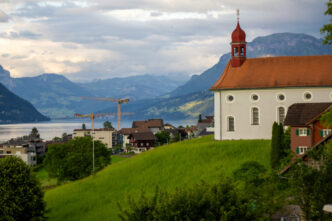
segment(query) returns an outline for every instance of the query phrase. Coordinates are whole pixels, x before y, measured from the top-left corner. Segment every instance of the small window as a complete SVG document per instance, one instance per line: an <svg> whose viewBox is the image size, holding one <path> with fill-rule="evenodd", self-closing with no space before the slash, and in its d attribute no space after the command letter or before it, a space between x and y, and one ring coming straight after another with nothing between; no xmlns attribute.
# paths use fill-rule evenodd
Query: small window
<svg viewBox="0 0 332 221"><path fill-rule="evenodd" d="M320 133L321 137L325 137L331 133L332 131L332 129L324 129L320 131Z"/></svg>
<svg viewBox="0 0 332 221"><path fill-rule="evenodd" d="M277 96L279 101L284 101L285 99L285 95L284 94L280 94Z"/></svg>
<svg viewBox="0 0 332 221"><path fill-rule="evenodd" d="M259 97L257 94L253 94L251 97L252 100L254 101L258 101Z"/></svg>
<svg viewBox="0 0 332 221"><path fill-rule="evenodd" d="M230 131L234 131L235 127L234 129L234 117L230 116L228 118L228 126L227 130Z"/></svg>
<svg viewBox="0 0 332 221"><path fill-rule="evenodd" d="M7 154L11 154L11 151L6 151Z"/></svg>
<svg viewBox="0 0 332 221"><path fill-rule="evenodd" d="M306 146L300 146L296 148L296 153L300 155L304 154L308 149L308 147Z"/></svg>
<svg viewBox="0 0 332 221"><path fill-rule="evenodd" d="M252 108L252 125L259 125L259 109L257 107L253 107L255 108Z"/></svg>
<svg viewBox="0 0 332 221"><path fill-rule="evenodd" d="M226 97L226 101L229 103L235 102L233 101L235 100L233 95L227 95Z"/></svg>
<svg viewBox="0 0 332 221"><path fill-rule="evenodd" d="M311 100L312 98L312 94L309 92L305 92L304 95L304 100Z"/></svg>
<svg viewBox="0 0 332 221"><path fill-rule="evenodd" d="M244 47L241 47L240 53L242 57L243 55L244 57Z"/></svg>
<svg viewBox="0 0 332 221"><path fill-rule="evenodd" d="M296 130L296 135L301 136L308 136L310 134L310 130L306 128L300 128Z"/></svg>
<svg viewBox="0 0 332 221"><path fill-rule="evenodd" d="M234 50L233 55L236 56L238 55L238 48L236 47L234 47Z"/></svg>
<svg viewBox="0 0 332 221"><path fill-rule="evenodd" d="M285 118L285 108L283 107L279 107L278 110L278 121L279 123L283 123Z"/></svg>

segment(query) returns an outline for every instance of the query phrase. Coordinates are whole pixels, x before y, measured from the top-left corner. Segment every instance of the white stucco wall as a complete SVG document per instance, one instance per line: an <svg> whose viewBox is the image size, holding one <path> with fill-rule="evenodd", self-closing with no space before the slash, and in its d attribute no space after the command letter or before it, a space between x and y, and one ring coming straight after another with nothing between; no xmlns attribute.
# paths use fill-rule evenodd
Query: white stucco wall
<svg viewBox="0 0 332 221"><path fill-rule="evenodd" d="M112 148L112 135L114 131L110 131L106 130L105 131L101 130L96 130L93 132L93 136L94 140L98 140L105 144L108 148ZM83 137L90 132L91 135L92 133L92 131L86 131L78 130L80 131L74 130L73 133L73 138L78 137Z"/></svg>
<svg viewBox="0 0 332 221"><path fill-rule="evenodd" d="M332 102L332 87L316 88L287 88L265 89L239 90L230 90L218 91L214 93L215 105L215 139L219 140L240 139L271 139L272 126L273 122L278 121L278 116L277 107L285 107L285 116L289 106L295 103L316 102ZM259 110L259 125L251 125L251 109L256 106ZM231 132L227 130L227 116L233 116L235 123L235 131ZM303 95L307 92L311 92L312 96L311 100L306 100ZM252 94L256 94L260 97L256 102L252 100ZM277 98L279 94L285 95L285 100L281 101ZM226 99L231 94L235 99L231 102Z"/></svg>

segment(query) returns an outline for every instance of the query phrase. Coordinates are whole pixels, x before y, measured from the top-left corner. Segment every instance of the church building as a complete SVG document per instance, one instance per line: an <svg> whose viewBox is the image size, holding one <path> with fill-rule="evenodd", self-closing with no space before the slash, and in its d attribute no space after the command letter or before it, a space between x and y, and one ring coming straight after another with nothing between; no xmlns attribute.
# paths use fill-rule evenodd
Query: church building
<svg viewBox="0 0 332 221"><path fill-rule="evenodd" d="M232 34L232 40L231 44L232 56L221 76L210 90L214 93L214 131L216 140L244 139L271 139L272 127L274 122L283 122L285 118L288 107L295 103L303 103L332 102L332 55L312 56L286 56L278 57L246 58L246 34L241 28L238 20L236 28Z"/></svg>

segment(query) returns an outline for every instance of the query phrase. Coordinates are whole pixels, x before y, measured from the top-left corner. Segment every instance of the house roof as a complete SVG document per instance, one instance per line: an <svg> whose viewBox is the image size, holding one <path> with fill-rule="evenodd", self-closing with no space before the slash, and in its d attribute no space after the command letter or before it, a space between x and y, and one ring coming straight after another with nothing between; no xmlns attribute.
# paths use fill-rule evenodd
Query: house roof
<svg viewBox="0 0 332 221"><path fill-rule="evenodd" d="M99 129L94 129L94 131L114 131L114 128L97 128ZM92 129L74 129L74 131L92 131Z"/></svg>
<svg viewBox="0 0 332 221"><path fill-rule="evenodd" d="M231 62L229 61L223 73L216 83L212 86L210 90L237 89L271 88L282 87L317 87L332 86L332 55L320 55L318 56L292 56L276 57L254 58L247 58L240 67L232 67Z"/></svg>
<svg viewBox="0 0 332 221"><path fill-rule="evenodd" d="M163 126L163 120L161 119L148 119L150 120L140 121L134 121L132 125L133 128L143 127L154 128L162 128Z"/></svg>
<svg viewBox="0 0 332 221"><path fill-rule="evenodd" d="M332 107L332 103L298 103L291 105L288 109L286 117L284 123L284 125L295 126L305 126L315 120L319 117L326 111L330 108Z"/></svg>
<svg viewBox="0 0 332 221"><path fill-rule="evenodd" d="M119 134L120 133L124 135L129 135L135 133L137 133L148 132L148 128L144 127L139 127L141 128L121 128L123 129L119 130Z"/></svg>
<svg viewBox="0 0 332 221"><path fill-rule="evenodd" d="M129 136L133 138L135 139L133 140L156 140L156 139L155 135L151 132L145 132L141 133L133 133Z"/></svg>

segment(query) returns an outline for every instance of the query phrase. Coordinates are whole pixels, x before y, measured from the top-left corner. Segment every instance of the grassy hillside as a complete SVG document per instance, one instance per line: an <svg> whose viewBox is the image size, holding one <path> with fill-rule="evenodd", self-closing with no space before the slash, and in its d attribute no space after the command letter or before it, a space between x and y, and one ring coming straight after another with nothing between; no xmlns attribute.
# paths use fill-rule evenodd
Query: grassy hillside
<svg viewBox="0 0 332 221"><path fill-rule="evenodd" d="M167 146L163 146L137 156L113 164L95 175L80 181L70 183L45 192L45 199L47 203L48 217L52 220L118 220L117 216L118 212L117 202L125 206L127 195L138 196L143 188L148 193L153 191L157 185L161 188L171 191L178 187L183 187L190 186L202 180L209 182L217 182L221 176L231 176L232 172L236 169L244 162L250 160L255 160L268 167L269 161L270 141L262 140L216 141L212 141L210 136L206 137L177 143Z"/></svg>

